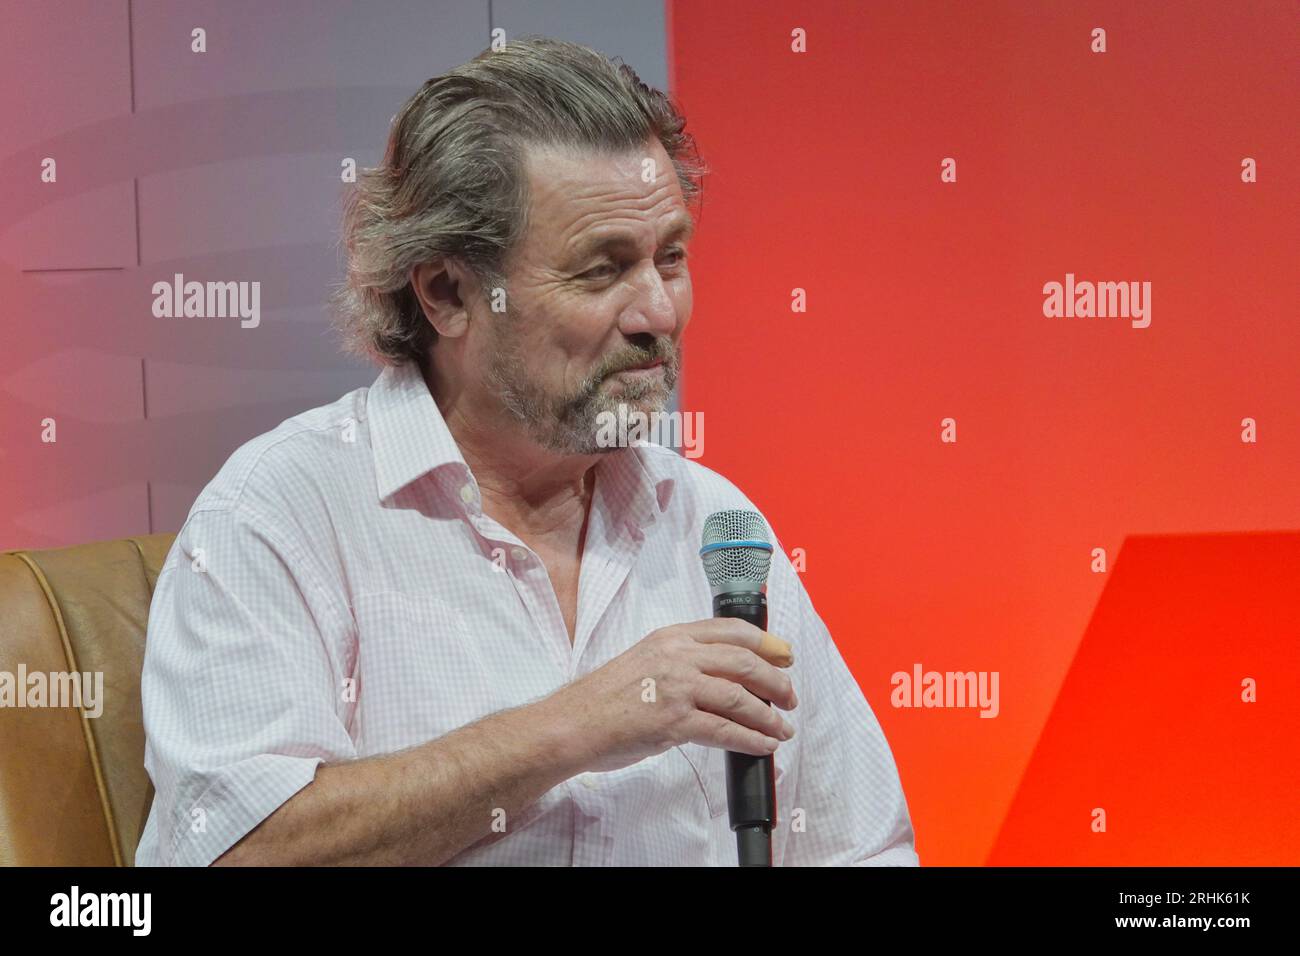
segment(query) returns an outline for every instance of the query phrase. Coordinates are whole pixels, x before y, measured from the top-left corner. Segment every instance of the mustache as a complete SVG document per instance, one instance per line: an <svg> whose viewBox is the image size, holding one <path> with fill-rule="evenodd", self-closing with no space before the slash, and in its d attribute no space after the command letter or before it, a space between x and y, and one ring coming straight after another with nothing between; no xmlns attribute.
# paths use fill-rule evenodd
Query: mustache
<svg viewBox="0 0 1300 956"><path fill-rule="evenodd" d="M677 359L677 350L671 339L662 336L648 349L632 346L617 353L605 362L600 373L594 377L596 381L601 381L610 376L629 369L655 361L663 361L666 365L675 366Z"/></svg>

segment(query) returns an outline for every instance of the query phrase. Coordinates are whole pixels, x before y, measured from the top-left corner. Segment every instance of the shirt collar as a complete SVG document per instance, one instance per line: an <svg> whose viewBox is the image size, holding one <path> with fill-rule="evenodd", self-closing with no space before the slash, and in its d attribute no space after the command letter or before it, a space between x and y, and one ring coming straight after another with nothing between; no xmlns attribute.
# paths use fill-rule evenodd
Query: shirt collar
<svg viewBox="0 0 1300 956"><path fill-rule="evenodd" d="M378 497L382 501L425 474L445 466L463 480L470 475L468 467L424 381L418 366L414 362L385 368L368 391L367 407Z"/></svg>
<svg viewBox="0 0 1300 956"><path fill-rule="evenodd" d="M367 408L378 498L382 501L426 474L444 469L450 478L444 485L469 512L482 510L478 486L425 382L418 366L410 362L385 368L368 391ZM610 514L619 515L637 529L644 529L668 508L676 484L661 450L634 446L611 452L597 463L598 494L604 495Z"/></svg>
<svg viewBox="0 0 1300 956"><path fill-rule="evenodd" d="M635 531L642 532L657 519L658 515L666 511L673 494L676 482L661 458L673 453L635 445L608 453L597 464L597 495L604 495L608 513L622 516Z"/></svg>

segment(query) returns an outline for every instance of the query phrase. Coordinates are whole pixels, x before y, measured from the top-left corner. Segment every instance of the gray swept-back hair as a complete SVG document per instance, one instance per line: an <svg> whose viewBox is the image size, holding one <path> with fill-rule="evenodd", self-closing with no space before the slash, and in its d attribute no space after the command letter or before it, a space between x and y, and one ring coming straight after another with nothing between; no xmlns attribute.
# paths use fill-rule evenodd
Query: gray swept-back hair
<svg viewBox="0 0 1300 956"><path fill-rule="evenodd" d="M479 279L485 295L502 286L505 258L527 229L526 149L531 146L566 146L606 152L633 150L656 137L672 161L687 205L697 204L706 168L678 110L665 94L644 84L630 66L575 43L533 35L509 41L499 52L488 49L460 67L426 81L395 116L382 164L362 170L346 203L340 241L347 253L346 275L331 297L348 350L390 364L425 360L437 334L425 317L408 279L413 266L437 257L456 257Z"/></svg>

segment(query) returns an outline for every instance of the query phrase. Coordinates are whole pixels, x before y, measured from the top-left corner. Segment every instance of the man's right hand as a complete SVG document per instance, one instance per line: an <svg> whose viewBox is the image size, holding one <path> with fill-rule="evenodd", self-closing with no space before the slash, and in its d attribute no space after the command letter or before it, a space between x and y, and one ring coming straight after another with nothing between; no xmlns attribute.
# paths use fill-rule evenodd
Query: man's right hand
<svg viewBox="0 0 1300 956"><path fill-rule="evenodd" d="M787 711L798 705L790 679L778 669L792 664L787 643L740 619L712 618L658 629L609 662L554 693L546 702L562 710L570 726L579 727L584 739L577 742L586 770L607 771L619 769L687 742L756 755L772 754L779 742L793 736L793 729L764 699Z"/></svg>

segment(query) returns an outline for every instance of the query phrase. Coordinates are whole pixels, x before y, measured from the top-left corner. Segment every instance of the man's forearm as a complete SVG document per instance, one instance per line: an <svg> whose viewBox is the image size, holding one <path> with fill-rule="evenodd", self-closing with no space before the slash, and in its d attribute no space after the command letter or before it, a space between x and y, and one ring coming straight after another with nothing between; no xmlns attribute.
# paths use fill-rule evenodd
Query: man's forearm
<svg viewBox="0 0 1300 956"><path fill-rule="evenodd" d="M398 753L341 764L320 766L314 779L217 860L213 865L439 865L489 833L503 810L506 827L526 807L556 785L585 769L577 732L551 697L537 702L493 714L428 743Z"/></svg>

